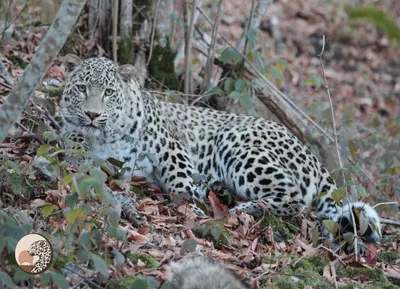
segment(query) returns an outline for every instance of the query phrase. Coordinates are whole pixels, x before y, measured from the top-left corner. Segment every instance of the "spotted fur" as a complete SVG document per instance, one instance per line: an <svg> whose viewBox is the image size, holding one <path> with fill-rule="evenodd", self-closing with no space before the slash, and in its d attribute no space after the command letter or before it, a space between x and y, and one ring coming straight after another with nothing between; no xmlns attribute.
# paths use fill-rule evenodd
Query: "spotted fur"
<svg viewBox="0 0 400 289"><path fill-rule="evenodd" d="M91 58L82 62L75 56L67 56L65 62L68 72L68 78L61 102L64 133L79 135L88 152L87 161L99 158L114 158L124 161L126 166L133 168L136 175L140 175L160 184L165 191L188 194L194 198L204 198L207 192L194 184L191 176L195 174L210 175L216 180L223 182L233 191L237 199L243 201L231 213L237 210L251 214L262 213L261 203L272 213L279 216L295 216L301 214L307 206L314 205L320 220L332 219L339 223L342 232L350 229L351 212L361 212L370 225L363 235L365 241L377 242L381 233L379 218L375 210L367 204L358 202L341 207L330 196L337 188L335 182L311 151L306 147L282 125L265 119L160 101L156 99L139 85L134 69L131 65L116 66L112 61L105 58ZM154 158L141 158L140 154L150 154ZM321 193L327 194L313 202L314 198Z"/></svg>
<svg viewBox="0 0 400 289"><path fill-rule="evenodd" d="M52 259L52 251L51 247L47 241L44 240L40 240L35 242L28 248L28 253L32 256L37 256L39 257L38 261L33 265L35 266L31 269L30 273L34 274L41 273L45 270L46 270L48 266Z"/></svg>

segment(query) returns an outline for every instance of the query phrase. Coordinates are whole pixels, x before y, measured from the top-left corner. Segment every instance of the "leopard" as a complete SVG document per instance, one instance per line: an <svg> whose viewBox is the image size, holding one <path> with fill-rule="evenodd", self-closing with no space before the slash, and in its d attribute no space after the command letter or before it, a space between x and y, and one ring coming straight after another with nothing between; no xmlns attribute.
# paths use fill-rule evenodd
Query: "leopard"
<svg viewBox="0 0 400 289"><path fill-rule="evenodd" d="M224 289L228 288L233 289L250 289L253 287L248 282L242 279L234 272L229 270L222 264L213 258L200 256L202 257L188 258L185 259L181 262L175 262L170 265L173 275L170 285L172 289Z"/></svg>
<svg viewBox="0 0 400 289"><path fill-rule="evenodd" d="M33 243L32 243L28 249L28 253L32 256L38 256L39 258L38 260L34 265L30 272L32 274L36 274L41 273L47 269L51 262L52 258L52 249L49 243L45 240L40 240Z"/></svg>
<svg viewBox="0 0 400 289"><path fill-rule="evenodd" d="M295 217L300 215L309 207L315 208L321 234L331 240L350 232L356 232L363 242L372 243L380 242L381 226L378 212L366 202L349 202L343 205L331 194L337 190L337 185L326 168L320 163L315 154L284 126L276 122L262 118L176 103L161 100L144 88L138 77L141 72L130 64L119 65L105 57L93 57L82 60L78 56L70 54L64 57L64 65L66 72L66 83L60 103L63 135L79 142L86 152L78 162L91 162L97 159L113 158L121 161L136 174L158 185L162 190L170 194L181 194L193 200L205 200L209 193L208 186L199 186L195 181L196 176L211 176L213 181L221 182L231 190L238 204L229 210L232 217L244 213L256 216L267 212L280 217ZM324 226L325 220L332 220L338 224L337 233Z"/></svg>

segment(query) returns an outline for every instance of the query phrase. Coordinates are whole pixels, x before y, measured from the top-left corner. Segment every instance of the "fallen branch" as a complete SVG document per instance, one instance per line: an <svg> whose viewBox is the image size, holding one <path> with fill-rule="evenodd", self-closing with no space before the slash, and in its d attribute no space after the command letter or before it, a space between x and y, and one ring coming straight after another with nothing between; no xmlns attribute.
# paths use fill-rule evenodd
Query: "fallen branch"
<svg viewBox="0 0 400 289"><path fill-rule="evenodd" d="M86 2L81 0L65 0L61 6L52 24L42 41L41 45L33 56L22 77L0 108L0 143L5 139L9 130L15 122L21 112L25 107L29 98L40 83L64 44L70 32Z"/></svg>
<svg viewBox="0 0 400 289"><path fill-rule="evenodd" d="M282 101L283 104L290 110L294 112L293 114L300 119L299 116L303 117L317 129L321 133L331 141L333 142L334 138L324 129L312 119L287 96L284 94L273 84L255 67L253 63L249 61L245 55L235 47L223 33L219 31L220 36L229 44L231 48L237 52L245 61L248 66L258 77L267 87L271 92L273 96ZM371 182L378 188L377 184L369 174L364 170L361 167L357 166L357 168L362 174L365 178ZM201 8L197 7L197 8L204 17L209 24L213 26L214 24L207 15ZM352 158L346 155L346 159L354 166L356 166L356 164ZM340 146L339 148L342 152L344 151Z"/></svg>

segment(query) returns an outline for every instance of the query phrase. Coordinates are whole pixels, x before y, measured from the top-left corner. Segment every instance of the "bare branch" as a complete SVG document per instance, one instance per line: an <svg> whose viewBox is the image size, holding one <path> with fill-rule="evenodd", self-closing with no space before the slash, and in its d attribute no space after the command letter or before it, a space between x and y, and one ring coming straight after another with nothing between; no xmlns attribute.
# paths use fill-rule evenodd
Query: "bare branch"
<svg viewBox="0 0 400 289"><path fill-rule="evenodd" d="M204 76L202 86L202 93L206 90L210 83L212 71L215 55L215 49L217 37L217 34L219 26L222 16L222 6L223 0L220 0L218 7L217 13L217 17L213 30L211 43L209 47L208 54L207 62L204 71Z"/></svg>
<svg viewBox="0 0 400 289"><path fill-rule="evenodd" d="M192 8L189 27L188 26L186 37L186 42L185 46L186 50L185 69L185 79L184 92L187 93L191 93L192 91L192 69L191 71L192 59L191 54L192 42L194 26L195 13L197 6L197 1L199 0L193 0L192 4ZM187 5L186 3L185 6Z"/></svg>
<svg viewBox="0 0 400 289"><path fill-rule="evenodd" d="M36 88L41 82L48 69L64 44L70 32L86 2L82 0L65 0L59 10L53 22L45 36L40 46L32 58L23 75L4 103L0 108L0 143L5 139L9 130L25 107L29 98Z"/></svg>
<svg viewBox="0 0 400 289"><path fill-rule="evenodd" d="M155 7L154 11L152 27L151 37L150 48L149 54L147 62L147 66L149 65L152 57L153 48L154 42L154 38L155 34L156 24L158 13L159 3L160 5L161 0L158 0Z"/></svg>

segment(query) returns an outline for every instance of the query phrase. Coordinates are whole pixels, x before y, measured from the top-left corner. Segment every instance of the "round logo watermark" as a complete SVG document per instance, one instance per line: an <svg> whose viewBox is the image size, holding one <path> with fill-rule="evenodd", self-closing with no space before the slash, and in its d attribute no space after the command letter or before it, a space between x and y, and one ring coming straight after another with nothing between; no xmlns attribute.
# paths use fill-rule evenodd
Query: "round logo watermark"
<svg viewBox="0 0 400 289"><path fill-rule="evenodd" d="M42 273L48 269L52 260L53 254L53 249L50 242L43 236L39 234L33 233L25 236L21 238L17 244L15 251L15 258L18 266L25 272L31 274L37 274Z"/></svg>

